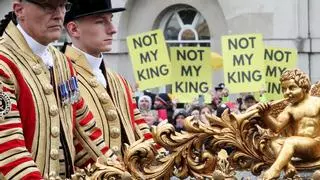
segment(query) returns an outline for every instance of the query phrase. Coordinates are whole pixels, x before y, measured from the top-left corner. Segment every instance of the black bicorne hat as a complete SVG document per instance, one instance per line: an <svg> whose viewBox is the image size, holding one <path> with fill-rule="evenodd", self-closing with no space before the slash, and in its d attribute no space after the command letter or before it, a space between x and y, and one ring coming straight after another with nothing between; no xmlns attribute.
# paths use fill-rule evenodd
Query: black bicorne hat
<svg viewBox="0 0 320 180"><path fill-rule="evenodd" d="M107 13L107 12L111 13L120 12L125 10L125 8L112 8L111 0L70 0L68 1L73 4L72 5L71 10L66 13L64 22L65 24L71 21L81 17L97 14L103 13Z"/></svg>

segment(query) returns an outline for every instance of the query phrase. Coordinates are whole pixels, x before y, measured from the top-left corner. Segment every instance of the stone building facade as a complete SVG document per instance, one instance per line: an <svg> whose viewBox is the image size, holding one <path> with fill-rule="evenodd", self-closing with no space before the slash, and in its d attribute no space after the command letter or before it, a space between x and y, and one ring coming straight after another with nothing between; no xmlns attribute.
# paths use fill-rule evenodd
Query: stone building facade
<svg viewBox="0 0 320 180"><path fill-rule="evenodd" d="M309 74L313 82L320 80L320 59L320 23L320 15L317 13L320 8L320 0L214 0L113 0L113 7L124 7L128 10L124 12L114 14L114 22L119 32L114 36L113 51L107 54L105 60L109 66L125 76L132 83L134 83L132 67L128 54L128 49L126 43L126 36L144 32L159 28L163 30L167 40L168 46L186 45L197 46L210 46L212 51L221 54L221 44L220 39L222 35L232 34L255 33L259 33L263 34L265 44L280 47L297 48L299 53L298 67ZM0 0L0 15L3 16L7 11L11 9L11 0ZM214 75L214 84L223 81L223 70L218 70Z"/></svg>

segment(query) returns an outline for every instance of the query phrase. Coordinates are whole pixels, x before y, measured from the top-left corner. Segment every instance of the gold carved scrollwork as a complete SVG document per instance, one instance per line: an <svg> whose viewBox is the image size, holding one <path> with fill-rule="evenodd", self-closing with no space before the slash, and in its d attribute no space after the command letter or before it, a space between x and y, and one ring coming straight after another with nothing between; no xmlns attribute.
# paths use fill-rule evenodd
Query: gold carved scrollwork
<svg viewBox="0 0 320 180"><path fill-rule="evenodd" d="M128 180L133 179L133 178L125 169L123 165L118 162L110 160L107 160L107 162L101 158L98 158L97 162L93 165L89 165L84 169L76 169L76 173L72 176L72 180L99 180L103 179L110 180L115 180L119 179Z"/></svg>
<svg viewBox="0 0 320 180"><path fill-rule="evenodd" d="M95 179L112 175L116 178L122 176L128 172L132 175L131 179L168 179L172 176L183 178L191 175L197 179L216 179L221 176L226 179L230 179L234 178L234 170L245 170L250 169L254 175L259 175L267 167L273 164L276 158L271 148L270 142L281 135L269 130L258 112L256 106L250 110L242 114L229 114L226 109L221 118L211 115L206 116L210 124L204 124L191 116L186 118L184 125L185 131L180 132L176 132L173 126L169 123L159 125L152 130L154 140L164 148L169 151L168 155L156 159L157 152L154 146L143 139L137 141L125 149L123 158L126 170L113 167L107 167L101 163L96 164L88 170L83 170L84 174L88 174ZM288 105L287 98L279 101L275 101L271 103L271 116L276 117ZM320 160L316 160L308 162L302 161L291 163L298 169L320 168ZM311 88L310 95L316 96L320 96L320 83L317 83ZM231 149L232 153L228 155L224 154L223 158L218 154L225 149ZM319 170L312 176L319 177ZM80 172L77 177L82 177Z"/></svg>
<svg viewBox="0 0 320 180"><path fill-rule="evenodd" d="M204 150L203 146L209 134L207 134L207 129L197 123L200 123L192 117L187 117L185 127L188 127L188 132L184 132L180 133L175 131L174 127L170 124L166 124L156 127L153 132L153 136L158 144L170 151L170 153L154 163L155 155L155 149L149 144L145 144L140 141L136 143L126 150L124 162L129 162L128 167L135 177L142 177L146 179L156 179L163 178L168 179L173 175L183 178L183 177L192 176L202 179L205 177L211 178L216 165L217 157L208 150Z"/></svg>
<svg viewBox="0 0 320 180"><path fill-rule="evenodd" d="M128 168L134 177L142 177L149 179L169 178L173 175L182 178L192 176L198 179L205 179L203 178L214 179L218 174L224 176L224 178L232 178L234 175L234 169L245 169L250 168L253 174L257 175L262 171L264 166L270 164L274 161L274 157L269 148L268 141L275 136L270 130L262 128L260 121L253 118L260 118L253 113L249 113L249 116L236 116L225 111L220 118L213 116L206 116L211 125L204 124L191 116L186 118L184 126L187 131L176 132L173 126L169 124L164 124L153 129L153 136L155 141L171 152L166 156L161 158L157 164L152 163L152 159L155 159L154 154L155 150L149 145L145 145L141 142L136 142L136 144L127 149L125 161L128 165ZM226 159L222 160L219 158L218 153L222 148L232 148L233 152L230 156L233 166ZM238 119L244 117L246 119Z"/></svg>

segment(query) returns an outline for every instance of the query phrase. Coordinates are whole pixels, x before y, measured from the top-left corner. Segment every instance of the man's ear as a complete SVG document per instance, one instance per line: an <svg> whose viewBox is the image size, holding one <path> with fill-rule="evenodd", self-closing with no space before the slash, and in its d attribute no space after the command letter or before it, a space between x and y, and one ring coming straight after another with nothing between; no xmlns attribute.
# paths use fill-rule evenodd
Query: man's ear
<svg viewBox="0 0 320 180"><path fill-rule="evenodd" d="M65 26L65 27L68 33L71 38L78 38L80 36L79 25L78 23L74 21L72 21L68 22Z"/></svg>
<svg viewBox="0 0 320 180"><path fill-rule="evenodd" d="M15 14L17 18L17 20L22 21L24 20L24 11L25 9L22 3L23 2L15 1L14 1L12 5L13 11Z"/></svg>

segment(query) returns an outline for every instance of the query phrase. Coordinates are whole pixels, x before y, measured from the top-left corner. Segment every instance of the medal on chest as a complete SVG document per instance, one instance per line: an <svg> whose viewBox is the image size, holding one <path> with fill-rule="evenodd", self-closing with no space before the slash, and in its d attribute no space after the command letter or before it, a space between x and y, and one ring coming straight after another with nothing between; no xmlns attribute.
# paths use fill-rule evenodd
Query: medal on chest
<svg viewBox="0 0 320 180"><path fill-rule="evenodd" d="M77 77L76 76L72 76L71 78L67 80L60 84L59 85L59 92L62 105L73 104L77 102L79 100L80 94Z"/></svg>

